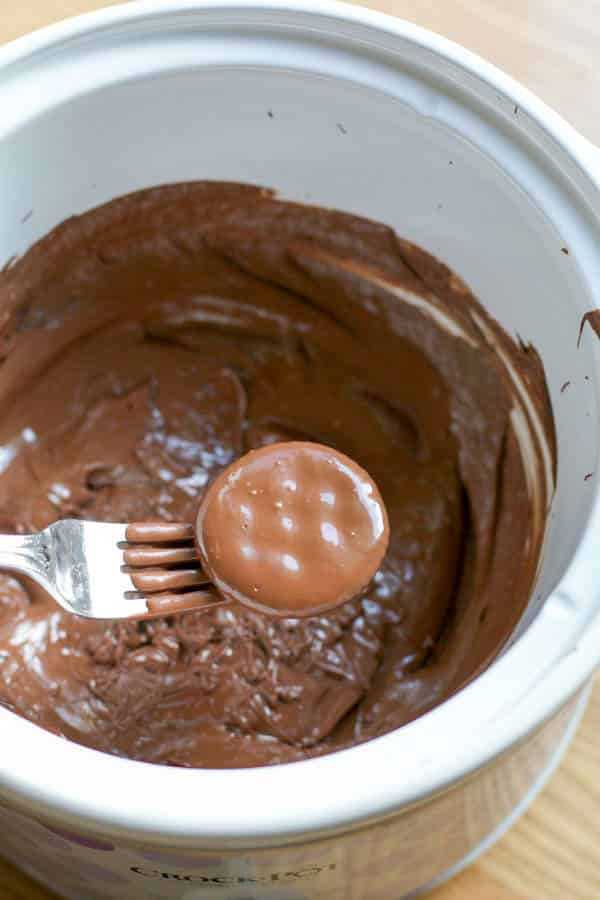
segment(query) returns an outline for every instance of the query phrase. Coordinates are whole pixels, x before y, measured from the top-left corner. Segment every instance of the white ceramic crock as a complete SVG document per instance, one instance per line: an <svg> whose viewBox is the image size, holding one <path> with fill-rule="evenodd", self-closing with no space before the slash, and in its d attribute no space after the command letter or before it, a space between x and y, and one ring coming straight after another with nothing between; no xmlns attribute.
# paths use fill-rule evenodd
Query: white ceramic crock
<svg viewBox="0 0 600 900"><path fill-rule="evenodd" d="M597 466L599 428L600 342L589 328L577 348L578 329L585 310L600 306L600 156L583 138L527 91L464 49L406 23L364 10L322 2L168 2L130 3L48 28L0 49L0 263L19 253L63 218L135 188L193 178L242 180L272 186L285 197L344 209L384 221L455 267L508 330L536 344L546 367L558 429L559 477L542 572L518 636L499 661L457 696L411 725L363 746L317 760L265 769L210 772L155 767L98 754L48 734L1 709L0 797L3 853L68 898L266 898L272 900L397 900L446 876L490 843L523 809L557 762L583 710L586 686L600 658L600 509Z"/></svg>

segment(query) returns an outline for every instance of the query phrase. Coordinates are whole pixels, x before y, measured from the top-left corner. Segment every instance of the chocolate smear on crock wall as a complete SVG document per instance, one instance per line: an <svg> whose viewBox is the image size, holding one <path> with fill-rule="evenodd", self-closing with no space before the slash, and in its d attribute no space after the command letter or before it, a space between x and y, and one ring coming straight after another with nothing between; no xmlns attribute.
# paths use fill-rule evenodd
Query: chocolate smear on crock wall
<svg viewBox="0 0 600 900"><path fill-rule="evenodd" d="M579 331L577 345L579 348L581 341L583 332L586 322L591 327L598 337L600 337L600 309L597 309L586 312L582 318Z"/></svg>

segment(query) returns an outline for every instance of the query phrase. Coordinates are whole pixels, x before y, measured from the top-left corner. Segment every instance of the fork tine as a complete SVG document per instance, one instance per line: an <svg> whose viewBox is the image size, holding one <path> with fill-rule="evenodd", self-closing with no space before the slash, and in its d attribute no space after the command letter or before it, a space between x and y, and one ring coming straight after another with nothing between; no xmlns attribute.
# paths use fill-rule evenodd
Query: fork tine
<svg viewBox="0 0 600 900"><path fill-rule="evenodd" d="M166 547L144 546L133 546L123 550L123 558L126 565L134 567L159 566L189 562L198 562L198 555L196 549L192 546Z"/></svg>
<svg viewBox="0 0 600 900"><path fill-rule="evenodd" d="M170 615L181 612L202 609L209 609L221 605L227 601L211 590L204 591L192 591L180 593L163 592L155 594L146 599L147 613L152 616L161 616Z"/></svg>
<svg viewBox="0 0 600 900"><path fill-rule="evenodd" d="M191 524L162 522L141 522L128 525L125 532L126 541L132 543L153 544L171 542L192 541L194 537L194 529Z"/></svg>
<svg viewBox="0 0 600 900"><path fill-rule="evenodd" d="M132 571L129 576L135 588L144 593L154 593L168 591L174 591L211 583L199 568L187 569L172 569L150 568L144 570Z"/></svg>

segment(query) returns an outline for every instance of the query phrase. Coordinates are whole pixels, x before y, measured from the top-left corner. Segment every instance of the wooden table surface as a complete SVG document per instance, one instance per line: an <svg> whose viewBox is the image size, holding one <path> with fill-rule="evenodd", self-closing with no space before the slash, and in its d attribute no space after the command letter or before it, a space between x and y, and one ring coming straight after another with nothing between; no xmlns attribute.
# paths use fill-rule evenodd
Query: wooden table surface
<svg viewBox="0 0 600 900"><path fill-rule="evenodd" d="M600 0L372 0L369 5L413 21L456 40L487 57L536 92L590 138L600 144ZM600 896L600 747L600 684L597 685L582 727L560 769L526 815L483 859L445 886L430 894L432 900L598 900ZM60 18L112 4L107 0L0 0L0 43ZM50 895L5 864L0 864L0 900L49 900Z"/></svg>

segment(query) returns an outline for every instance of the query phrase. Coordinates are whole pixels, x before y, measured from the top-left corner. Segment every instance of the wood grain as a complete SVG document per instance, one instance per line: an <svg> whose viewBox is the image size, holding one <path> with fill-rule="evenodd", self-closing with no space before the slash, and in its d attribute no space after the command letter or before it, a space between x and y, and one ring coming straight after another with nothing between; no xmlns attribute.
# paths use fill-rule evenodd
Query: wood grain
<svg viewBox="0 0 600 900"><path fill-rule="evenodd" d="M588 137L600 144L600 116L597 112L600 94L600 0L409 0L372 0L371 6L408 19L450 37L491 60L531 88L566 117ZM561 768L530 810L499 844L474 866L431 894L431 900L598 900L600 896L600 873L597 837L600 830L600 685L596 686L581 729ZM113 3L87 0L0 0L0 41L6 41L55 20ZM52 896L6 864L0 864L0 900L49 900Z"/></svg>

